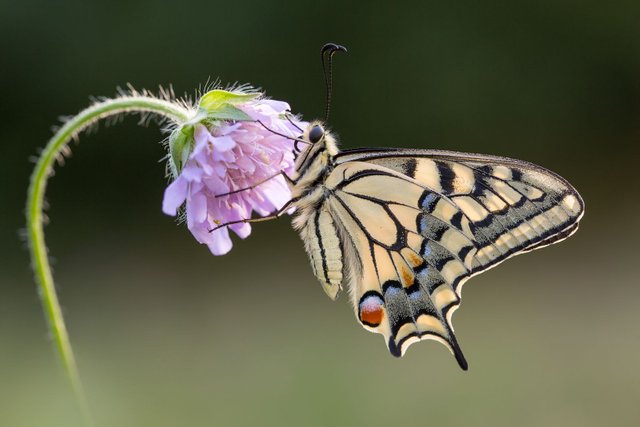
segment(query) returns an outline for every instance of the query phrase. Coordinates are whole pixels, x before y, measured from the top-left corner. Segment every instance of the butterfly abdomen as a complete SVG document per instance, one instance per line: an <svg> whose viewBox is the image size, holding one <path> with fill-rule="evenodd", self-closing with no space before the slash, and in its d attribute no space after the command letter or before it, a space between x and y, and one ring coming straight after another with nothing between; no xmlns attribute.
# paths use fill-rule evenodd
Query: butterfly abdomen
<svg viewBox="0 0 640 427"><path fill-rule="evenodd" d="M320 281L324 290L330 298L335 299L341 287L343 276L343 254L338 233L333 219L326 209L319 209L310 215L308 221L300 230L301 237L305 243L305 248L309 256L314 274Z"/></svg>

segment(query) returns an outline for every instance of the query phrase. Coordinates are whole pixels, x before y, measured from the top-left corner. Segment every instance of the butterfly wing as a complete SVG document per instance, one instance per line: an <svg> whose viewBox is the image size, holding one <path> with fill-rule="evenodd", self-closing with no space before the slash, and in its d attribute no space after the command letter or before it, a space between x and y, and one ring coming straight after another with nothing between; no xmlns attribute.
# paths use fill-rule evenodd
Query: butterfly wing
<svg viewBox="0 0 640 427"><path fill-rule="evenodd" d="M365 328L384 335L390 352L400 357L412 343L425 339L437 339L450 349L463 369L468 367L451 327L451 316L460 303L462 285L471 276L486 270L509 257L560 241L576 231L584 206L581 198L573 187L558 175L533 164L507 158L431 150L360 150L343 153L336 157L336 166L325 182L329 194L317 214L317 230L331 226L328 235L336 249L323 252L316 251L316 265L321 266L326 253L337 254L346 261L338 267L349 285L357 317Z"/></svg>

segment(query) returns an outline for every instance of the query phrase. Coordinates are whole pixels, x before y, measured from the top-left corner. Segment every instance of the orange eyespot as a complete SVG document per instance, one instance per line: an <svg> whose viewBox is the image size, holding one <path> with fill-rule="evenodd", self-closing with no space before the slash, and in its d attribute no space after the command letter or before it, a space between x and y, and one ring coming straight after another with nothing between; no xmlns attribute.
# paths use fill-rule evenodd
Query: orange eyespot
<svg viewBox="0 0 640 427"><path fill-rule="evenodd" d="M378 293L372 291L364 295L359 305L359 318L362 323L368 326L375 327L379 326L383 319L384 315L384 303L381 297Z"/></svg>

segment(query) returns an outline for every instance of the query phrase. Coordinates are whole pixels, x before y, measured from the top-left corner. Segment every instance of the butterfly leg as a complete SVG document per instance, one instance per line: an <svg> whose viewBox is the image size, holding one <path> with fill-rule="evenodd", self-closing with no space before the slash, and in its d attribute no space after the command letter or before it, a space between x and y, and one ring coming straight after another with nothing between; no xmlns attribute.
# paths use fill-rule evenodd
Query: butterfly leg
<svg viewBox="0 0 640 427"><path fill-rule="evenodd" d="M285 113L285 117L289 122L290 124L296 128L301 132L303 132L303 129L302 129L291 120L292 113L291 110L286 110Z"/></svg>
<svg viewBox="0 0 640 427"><path fill-rule="evenodd" d="M297 181L291 178L283 171L279 171L279 172L260 181L259 181L251 186L245 188L234 190L230 192L214 195L215 198L223 197L238 193L249 190L251 190L268 181L279 176L283 176L288 183L295 185Z"/></svg>
<svg viewBox="0 0 640 427"><path fill-rule="evenodd" d="M268 131L274 134L296 142L296 148L298 142L304 143L309 145L311 144L310 142L298 137L298 138L290 136L287 135L280 132L278 132L270 128L266 125L260 120L255 120L255 122L259 124Z"/></svg>
<svg viewBox="0 0 640 427"><path fill-rule="evenodd" d="M215 231L221 228L240 223L254 223L267 221L279 218L281 216L286 212L297 199L292 198L276 212L268 216L257 218L249 218L240 220L232 221L219 225L207 231L211 232Z"/></svg>

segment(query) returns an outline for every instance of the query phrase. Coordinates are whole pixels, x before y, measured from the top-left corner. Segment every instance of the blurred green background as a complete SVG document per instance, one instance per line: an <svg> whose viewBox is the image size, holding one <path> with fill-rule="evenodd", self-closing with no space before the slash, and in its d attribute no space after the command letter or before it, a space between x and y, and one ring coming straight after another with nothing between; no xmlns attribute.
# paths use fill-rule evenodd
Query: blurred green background
<svg viewBox="0 0 640 427"><path fill-rule="evenodd" d="M165 184L161 135L156 126L138 127L133 117L83 137L64 167L58 167L48 191L50 223L46 230L61 299L91 406L100 426L314 426L337 425L640 426L640 288L635 270L639 233L637 168L640 148L640 2L631 1L439 2L392 3L217 1L47 1L0 3L0 138L2 145L0 179L0 426L77 426L73 403L46 329L21 232L31 158L48 139L59 115L72 115L89 104L89 96L112 96L118 86L154 89L172 83L177 94L190 93L209 78L254 83L310 120L322 115L324 101L319 49L328 40L346 45L350 53L336 57L334 109L330 123L346 148L366 146L426 147L498 154L529 160L561 173L581 191L588 209L579 233L564 243L511 261L472 280L454 320L459 340L471 366L463 373L443 346L433 342L415 344L401 361L389 356L381 337L362 331L344 297L332 304L313 277L301 243L286 219L257 225L248 241L237 241L231 254L216 259L160 209Z"/></svg>

